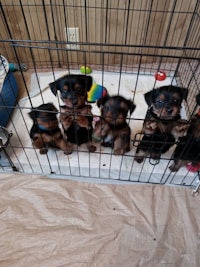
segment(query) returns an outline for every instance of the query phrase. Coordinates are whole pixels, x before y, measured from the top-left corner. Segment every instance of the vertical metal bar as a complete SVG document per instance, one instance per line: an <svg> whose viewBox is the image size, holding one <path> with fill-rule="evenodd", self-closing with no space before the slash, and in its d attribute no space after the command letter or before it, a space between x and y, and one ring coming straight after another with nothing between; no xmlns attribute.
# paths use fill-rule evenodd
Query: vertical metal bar
<svg viewBox="0 0 200 267"><path fill-rule="evenodd" d="M55 41L58 41L57 35L57 31L56 29L54 16L55 8L57 11L57 6L54 5L54 13L53 10L52 0L50 0L51 14L53 25L54 37ZM56 48L58 49L56 49L58 60L58 66L61 67L60 56L59 57L58 43L56 43Z"/></svg>

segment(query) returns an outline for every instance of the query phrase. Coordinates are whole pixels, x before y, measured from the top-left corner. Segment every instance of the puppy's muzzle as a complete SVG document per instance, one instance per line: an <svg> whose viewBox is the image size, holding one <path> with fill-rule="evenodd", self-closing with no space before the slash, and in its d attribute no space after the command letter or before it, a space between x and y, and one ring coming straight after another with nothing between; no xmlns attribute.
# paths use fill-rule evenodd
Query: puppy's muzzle
<svg viewBox="0 0 200 267"><path fill-rule="evenodd" d="M73 94L68 93L64 92L61 92L61 97L63 101L67 100L67 99L74 105L76 105L78 102L76 96Z"/></svg>
<svg viewBox="0 0 200 267"><path fill-rule="evenodd" d="M173 110L171 106L166 106L166 110L169 115L171 115L173 112Z"/></svg>

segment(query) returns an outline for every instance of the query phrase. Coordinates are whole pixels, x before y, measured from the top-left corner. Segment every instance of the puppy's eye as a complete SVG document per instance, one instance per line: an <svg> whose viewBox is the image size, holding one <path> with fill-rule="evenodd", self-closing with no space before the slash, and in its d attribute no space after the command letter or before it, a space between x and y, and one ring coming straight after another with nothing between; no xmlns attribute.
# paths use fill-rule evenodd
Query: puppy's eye
<svg viewBox="0 0 200 267"><path fill-rule="evenodd" d="M174 104L179 104L180 102L180 100L178 99L173 99L172 102Z"/></svg>
<svg viewBox="0 0 200 267"><path fill-rule="evenodd" d="M68 91L64 90L60 92L62 93L61 94L63 98L67 98L68 94Z"/></svg>
<svg viewBox="0 0 200 267"><path fill-rule="evenodd" d="M164 103L164 101L162 100L158 100L156 101L160 104Z"/></svg>
<svg viewBox="0 0 200 267"><path fill-rule="evenodd" d="M156 100L156 105L159 106L163 106L165 103L165 101L160 99Z"/></svg>

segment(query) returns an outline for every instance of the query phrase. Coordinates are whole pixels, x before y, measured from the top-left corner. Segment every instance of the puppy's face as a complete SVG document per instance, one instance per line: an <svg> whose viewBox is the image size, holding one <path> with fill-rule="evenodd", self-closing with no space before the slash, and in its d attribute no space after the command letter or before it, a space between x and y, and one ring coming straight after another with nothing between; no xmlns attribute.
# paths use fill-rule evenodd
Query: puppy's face
<svg viewBox="0 0 200 267"><path fill-rule="evenodd" d="M52 92L56 95L58 90L59 92L60 90L60 95L62 100L67 107L72 108L79 108L84 106L87 99L87 93L90 89L92 85L92 78L91 76L79 75L67 75L63 77L50 84L50 88Z"/></svg>
<svg viewBox="0 0 200 267"><path fill-rule="evenodd" d="M42 129L47 129L49 130L54 129L58 126L57 111L57 110L53 104L49 103L47 104L43 104L37 107L38 108L33 108L31 112L29 112L29 115L34 122L35 123Z"/></svg>
<svg viewBox="0 0 200 267"><path fill-rule="evenodd" d="M183 100L186 100L188 92L188 90L187 89L174 86L164 86L157 89L155 89L145 94L145 100L149 107L152 107L152 111L155 115L161 119L168 120L174 119L176 117L180 114L181 106Z"/></svg>
<svg viewBox="0 0 200 267"><path fill-rule="evenodd" d="M123 124L126 120L129 110L131 115L135 108L135 105L131 101L124 98L120 96L113 96L111 97L107 96L98 100L97 103L98 106L101 107L101 114L104 119L108 124L113 125L118 125Z"/></svg>

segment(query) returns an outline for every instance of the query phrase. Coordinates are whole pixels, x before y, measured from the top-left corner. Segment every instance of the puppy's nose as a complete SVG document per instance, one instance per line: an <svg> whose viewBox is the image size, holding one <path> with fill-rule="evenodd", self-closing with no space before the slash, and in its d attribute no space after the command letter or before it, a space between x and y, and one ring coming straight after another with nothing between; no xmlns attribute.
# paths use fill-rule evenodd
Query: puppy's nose
<svg viewBox="0 0 200 267"><path fill-rule="evenodd" d="M167 107L166 109L168 113L168 114L172 114L173 110L171 107Z"/></svg>

